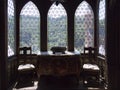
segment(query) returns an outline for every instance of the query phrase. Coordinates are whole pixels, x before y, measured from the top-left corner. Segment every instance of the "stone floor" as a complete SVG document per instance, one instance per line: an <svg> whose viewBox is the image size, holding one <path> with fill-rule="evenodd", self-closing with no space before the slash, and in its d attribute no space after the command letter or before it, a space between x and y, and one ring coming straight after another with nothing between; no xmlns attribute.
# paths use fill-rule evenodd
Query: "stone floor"
<svg viewBox="0 0 120 90"><path fill-rule="evenodd" d="M51 76L41 76L39 80L38 79L34 79L34 81L30 80L30 77L28 81L27 77L25 81L25 79L19 82L16 82L16 83L13 89L11 90L106 90L102 87L104 86L99 86L95 84L87 85L83 85L82 80L79 81L79 85L77 82L76 78L73 76L56 77Z"/></svg>

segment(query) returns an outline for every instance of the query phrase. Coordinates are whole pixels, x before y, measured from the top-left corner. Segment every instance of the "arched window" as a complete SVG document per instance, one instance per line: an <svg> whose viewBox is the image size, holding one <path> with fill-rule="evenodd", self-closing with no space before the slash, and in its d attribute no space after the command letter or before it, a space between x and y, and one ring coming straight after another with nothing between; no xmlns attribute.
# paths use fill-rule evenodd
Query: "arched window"
<svg viewBox="0 0 120 90"><path fill-rule="evenodd" d="M105 55L105 37L106 33L105 26L105 0L100 0L99 9L99 43L98 41L99 45L99 54L104 55Z"/></svg>
<svg viewBox="0 0 120 90"><path fill-rule="evenodd" d="M40 14L36 6L30 1L23 7L22 11L21 9L20 18L20 47L26 47L24 46L31 47L32 49L32 53L33 53L37 54L40 50Z"/></svg>
<svg viewBox="0 0 120 90"><path fill-rule="evenodd" d="M85 1L83 1L78 7L76 10L75 15L75 35L74 40L75 38L74 42L75 40L74 44L75 46L75 50L77 50L81 52L83 52L85 46L86 47L94 47L94 16L93 11L90 5Z"/></svg>
<svg viewBox="0 0 120 90"><path fill-rule="evenodd" d="M8 0L8 57L14 55L15 53L16 48L15 47L16 42L15 41L15 22L14 11L14 7L13 0Z"/></svg>
<svg viewBox="0 0 120 90"><path fill-rule="evenodd" d="M62 46L66 47L67 45L67 16L66 12L64 8L60 3L57 5L55 4L57 3L53 3L53 4L50 8L48 12L48 27L47 25L48 33L48 49L49 51L51 47L56 46Z"/></svg>

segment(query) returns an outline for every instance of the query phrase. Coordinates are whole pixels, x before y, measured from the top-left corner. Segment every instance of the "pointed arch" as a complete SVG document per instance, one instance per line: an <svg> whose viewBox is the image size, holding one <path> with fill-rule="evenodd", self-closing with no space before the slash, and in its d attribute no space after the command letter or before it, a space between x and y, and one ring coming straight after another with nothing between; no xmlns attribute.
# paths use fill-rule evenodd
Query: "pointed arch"
<svg viewBox="0 0 120 90"><path fill-rule="evenodd" d="M8 0L8 12L7 10L8 14L8 57L14 55L15 53L16 48L15 47L16 42L15 39L15 20L14 9L14 5L13 0Z"/></svg>
<svg viewBox="0 0 120 90"><path fill-rule="evenodd" d="M74 42L75 50L80 50L78 51L83 52L85 46L86 47L94 47L94 14L92 9L90 5L85 1L81 2L79 6L77 8L75 14L75 29Z"/></svg>
<svg viewBox="0 0 120 90"><path fill-rule="evenodd" d="M40 14L38 9L35 4L31 1L29 1L29 2L25 4L21 11L20 15L25 15L28 16L26 15L31 16L36 16L40 17Z"/></svg>
<svg viewBox="0 0 120 90"><path fill-rule="evenodd" d="M99 41L98 39L99 42L98 41L99 48L99 54L104 55L105 55L105 46L106 42L105 44L106 40L105 42L106 32L105 25L106 27L105 23L105 19L106 21L105 16L105 12L106 14L105 9L105 0L100 0L99 7L99 36L98 34L99 38Z"/></svg>
<svg viewBox="0 0 120 90"><path fill-rule="evenodd" d="M25 4L25 5L22 9L20 15L20 47L23 47L28 46L32 48L32 53L33 53L37 54L40 50L40 14L38 9L34 3L30 1L29 2Z"/></svg>
<svg viewBox="0 0 120 90"><path fill-rule="evenodd" d="M48 49L49 51L51 47L56 46L61 46L66 47L67 45L67 14L65 9L62 5L62 4L59 3L57 6L55 3L53 3L48 12L47 20L48 20L47 22L48 26L47 24L48 34Z"/></svg>

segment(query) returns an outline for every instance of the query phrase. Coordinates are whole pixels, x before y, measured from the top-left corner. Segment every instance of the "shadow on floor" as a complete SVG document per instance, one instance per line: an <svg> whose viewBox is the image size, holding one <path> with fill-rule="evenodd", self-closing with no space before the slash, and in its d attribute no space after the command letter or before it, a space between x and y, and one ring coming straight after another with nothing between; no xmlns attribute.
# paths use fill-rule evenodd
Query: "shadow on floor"
<svg viewBox="0 0 120 90"><path fill-rule="evenodd" d="M19 89L20 88L26 87L30 87L34 86L34 81L30 79L32 78L29 78L25 77L27 78L22 78L22 80L19 80L16 84L15 88Z"/></svg>
<svg viewBox="0 0 120 90"><path fill-rule="evenodd" d="M47 76L41 76L40 80L39 81L37 90L89 90L86 88L82 86L84 85L80 84L82 85L78 84L77 80L75 76L67 76L61 77Z"/></svg>
<svg viewBox="0 0 120 90"><path fill-rule="evenodd" d="M62 77L64 76L59 77L51 76L42 76L38 79L40 80L37 79L35 79L35 81L30 80L30 77L29 79L25 77L24 80L20 81L16 84L15 89L12 90L104 90L102 87L102 89L98 87L100 86L93 86L92 89L89 89L88 86L83 85L82 80L79 81L79 85L76 78L76 77L72 75L68 75L70 76L66 76ZM38 80L37 83L38 82L35 86L34 82L36 82L36 80ZM29 89L27 88L30 87ZM96 88L98 89L95 89Z"/></svg>

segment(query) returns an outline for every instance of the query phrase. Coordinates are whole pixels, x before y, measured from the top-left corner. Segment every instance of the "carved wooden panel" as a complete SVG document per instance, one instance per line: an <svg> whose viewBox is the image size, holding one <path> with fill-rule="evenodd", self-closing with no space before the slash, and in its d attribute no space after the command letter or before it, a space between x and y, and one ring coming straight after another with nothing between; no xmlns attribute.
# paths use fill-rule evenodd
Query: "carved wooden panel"
<svg viewBox="0 0 120 90"><path fill-rule="evenodd" d="M79 76L80 72L80 62L79 55L41 55L39 56L38 57L38 73L39 77L41 75L51 75L60 76L74 74L78 76Z"/></svg>

